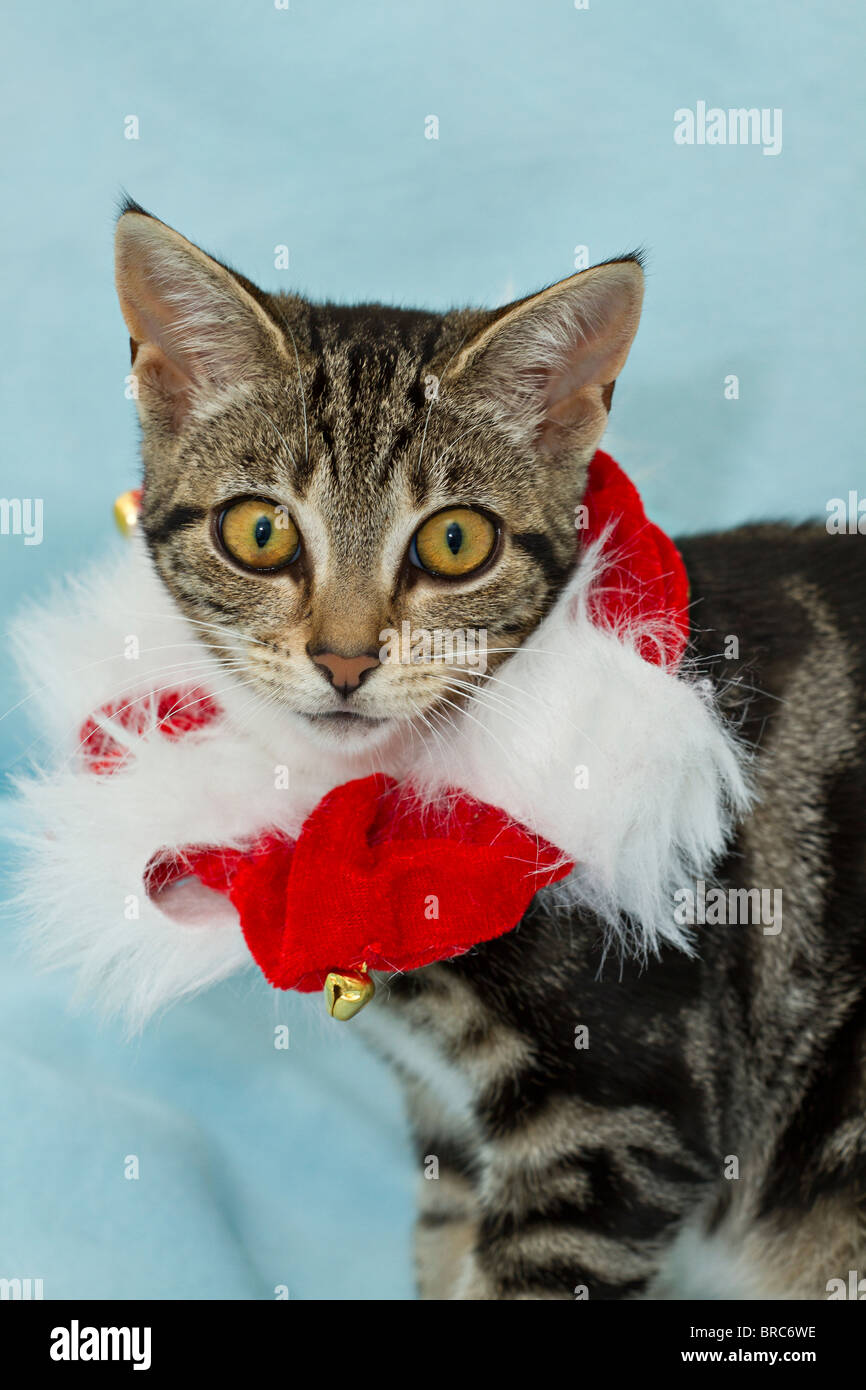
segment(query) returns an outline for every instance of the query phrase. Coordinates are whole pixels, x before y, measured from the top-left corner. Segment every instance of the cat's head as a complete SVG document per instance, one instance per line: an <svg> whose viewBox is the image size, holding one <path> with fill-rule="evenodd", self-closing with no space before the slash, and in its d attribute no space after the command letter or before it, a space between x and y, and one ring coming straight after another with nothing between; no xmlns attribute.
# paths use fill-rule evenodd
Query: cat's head
<svg viewBox="0 0 866 1390"><path fill-rule="evenodd" d="M117 285L131 341L146 472L142 527L159 574L181 610L238 680L320 739L349 751L379 742L399 725L442 728L473 691L533 631L555 600L578 557L574 515L585 486L588 465L604 430L613 389L637 328L644 280L636 256L592 268L504 308L437 313L363 305L314 304L290 294L267 294L134 205L127 206L117 227Z"/></svg>

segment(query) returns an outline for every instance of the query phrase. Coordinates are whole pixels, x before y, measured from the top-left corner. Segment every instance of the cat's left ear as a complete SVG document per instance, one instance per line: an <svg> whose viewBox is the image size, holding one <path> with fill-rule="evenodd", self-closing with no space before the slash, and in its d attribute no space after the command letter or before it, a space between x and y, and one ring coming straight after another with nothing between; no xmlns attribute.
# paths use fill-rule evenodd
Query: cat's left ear
<svg viewBox="0 0 866 1390"><path fill-rule="evenodd" d="M645 279L638 258L630 257L590 268L501 310L463 349L445 375L445 380L496 419L517 444L553 456L590 457L604 432L615 380L623 367L638 327Z"/></svg>

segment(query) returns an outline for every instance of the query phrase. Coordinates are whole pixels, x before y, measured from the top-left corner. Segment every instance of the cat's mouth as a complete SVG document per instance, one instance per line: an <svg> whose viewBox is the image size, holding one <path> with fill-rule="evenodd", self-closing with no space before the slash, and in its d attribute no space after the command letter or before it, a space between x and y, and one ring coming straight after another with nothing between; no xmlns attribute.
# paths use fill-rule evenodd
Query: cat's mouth
<svg viewBox="0 0 866 1390"><path fill-rule="evenodd" d="M392 722L386 718L369 716L350 710L336 710L315 714L306 713L302 716L312 727L322 731L326 734L335 734L339 736L363 734L368 731L372 731Z"/></svg>

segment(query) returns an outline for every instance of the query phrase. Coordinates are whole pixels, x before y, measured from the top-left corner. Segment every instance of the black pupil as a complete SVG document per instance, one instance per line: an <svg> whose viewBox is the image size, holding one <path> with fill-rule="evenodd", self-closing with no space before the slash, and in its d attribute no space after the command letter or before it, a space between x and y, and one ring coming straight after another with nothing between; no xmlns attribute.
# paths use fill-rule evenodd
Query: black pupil
<svg viewBox="0 0 866 1390"><path fill-rule="evenodd" d="M254 530L254 537L259 548L263 548L268 542L272 533L272 525L270 520L265 516L261 516L257 521Z"/></svg>
<svg viewBox="0 0 866 1390"><path fill-rule="evenodd" d="M459 552L463 543L463 533L462 528L456 521L452 521L446 528L445 539L447 545L452 554L456 556Z"/></svg>

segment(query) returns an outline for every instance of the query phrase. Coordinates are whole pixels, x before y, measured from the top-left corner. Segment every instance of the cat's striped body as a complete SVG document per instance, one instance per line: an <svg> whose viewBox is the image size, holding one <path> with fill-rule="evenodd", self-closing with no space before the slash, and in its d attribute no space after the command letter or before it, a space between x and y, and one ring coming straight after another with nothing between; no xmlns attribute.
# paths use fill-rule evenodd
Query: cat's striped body
<svg viewBox="0 0 866 1390"><path fill-rule="evenodd" d="M518 931L455 961L394 981L382 1009L401 1021L380 1043L405 1075L416 1122L419 1162L439 1156L439 1178L423 1177L417 1248L421 1284L430 1294L480 1298L694 1296L826 1298L828 1281L866 1267L866 1221L860 1201L866 1188L866 653L863 606L866 560L859 540L808 529L758 527L682 543L694 593L695 648L720 686L727 715L755 748L758 804L743 824L716 881L725 888L781 887L784 903L781 930L750 922L700 925L696 958L668 949L644 967L609 957L600 973L600 932L591 917L559 913L540 896ZM739 634L739 659L720 656L731 633ZM447 1117L448 1096L462 1098L459 1110ZM407 1036L424 1042L421 1064Z"/></svg>

